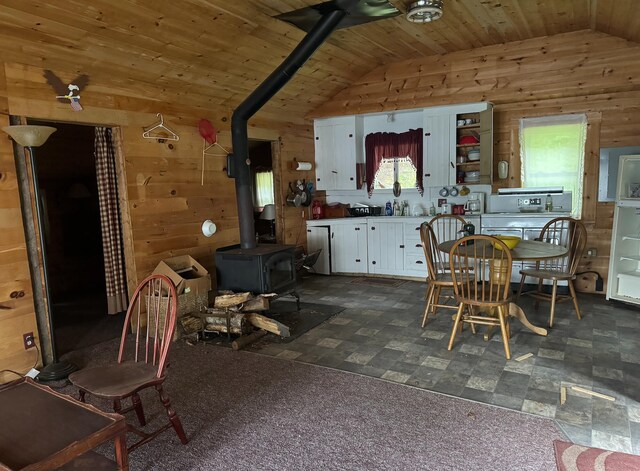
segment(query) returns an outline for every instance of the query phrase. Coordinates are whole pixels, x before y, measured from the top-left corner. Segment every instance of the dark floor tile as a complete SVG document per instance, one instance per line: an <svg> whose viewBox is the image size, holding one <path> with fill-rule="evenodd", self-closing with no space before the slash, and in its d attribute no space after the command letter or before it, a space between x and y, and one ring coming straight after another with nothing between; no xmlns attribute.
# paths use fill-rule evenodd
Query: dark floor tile
<svg viewBox="0 0 640 471"><path fill-rule="evenodd" d="M525 399L526 399L546 404L554 405L559 404L559 397L560 387L555 391L551 391L536 389L529 387L526 392Z"/></svg>
<svg viewBox="0 0 640 471"><path fill-rule="evenodd" d="M460 397L480 402L487 403L491 403L492 397L494 396L492 392L477 390L477 389L465 387L462 391Z"/></svg>
<svg viewBox="0 0 640 471"><path fill-rule="evenodd" d="M435 385L432 389L436 391L451 395L460 396L470 376L446 371L444 371Z"/></svg>
<svg viewBox="0 0 640 471"><path fill-rule="evenodd" d="M520 398L524 398L527 392L530 376L522 374L505 371L501 375L495 390L494 393Z"/></svg>
<svg viewBox="0 0 640 471"><path fill-rule="evenodd" d="M627 437L630 436L630 429L626 407L604 400L600 401L594 401L592 411L592 424L594 429L608 433Z"/></svg>
<svg viewBox="0 0 640 471"><path fill-rule="evenodd" d="M519 411L521 410L524 400L524 398L515 397L497 393L494 393L491 399L490 403L499 406Z"/></svg>

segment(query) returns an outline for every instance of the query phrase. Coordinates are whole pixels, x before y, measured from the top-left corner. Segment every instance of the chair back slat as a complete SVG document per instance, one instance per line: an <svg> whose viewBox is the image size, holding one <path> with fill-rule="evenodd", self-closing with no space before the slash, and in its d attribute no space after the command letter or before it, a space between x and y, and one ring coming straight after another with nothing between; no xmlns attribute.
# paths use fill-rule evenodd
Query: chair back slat
<svg viewBox="0 0 640 471"><path fill-rule="evenodd" d="M449 252L451 276L452 276L455 295L459 302L475 305L492 304L502 304L510 298L510 283L512 267L512 255L505 243L494 237L483 235L475 235L462 238L456 241Z"/></svg>
<svg viewBox="0 0 640 471"><path fill-rule="evenodd" d="M130 359L136 362L141 361L157 366L157 378L162 377L175 330L177 318L177 296L176 289L172 281L167 276L155 274L148 277L142 281L134 293L126 315L118 358L118 363ZM127 342L130 325L135 331L135 335L131 342Z"/></svg>
<svg viewBox="0 0 640 471"><path fill-rule="evenodd" d="M436 246L443 242L458 239L461 235L462 228L467 223L465 219L457 215L442 214L432 218L428 223L433 230L436 242ZM445 253L442 253L437 256L437 260L440 265L439 269L443 272L449 272L449 254Z"/></svg>
<svg viewBox="0 0 640 471"><path fill-rule="evenodd" d="M555 270L568 273L574 275L576 271L586 245L587 239L587 232L585 226L581 221L568 217L560 217L549 221L542 229L540 235L539 240L549 243L566 247L568 250L567 255L557 258L540 261L538 267L547 270Z"/></svg>
<svg viewBox="0 0 640 471"><path fill-rule="evenodd" d="M421 244L423 248L427 264L428 274L428 279L436 281L445 271L442 256L443 252L437 249L438 242L432 227L427 222L421 223L420 230Z"/></svg>

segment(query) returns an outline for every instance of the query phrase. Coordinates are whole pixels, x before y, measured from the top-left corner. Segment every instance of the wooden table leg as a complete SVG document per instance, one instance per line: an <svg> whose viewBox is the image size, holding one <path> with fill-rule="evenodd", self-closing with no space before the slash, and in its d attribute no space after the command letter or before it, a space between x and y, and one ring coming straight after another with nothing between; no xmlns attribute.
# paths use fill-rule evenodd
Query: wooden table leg
<svg viewBox="0 0 640 471"><path fill-rule="evenodd" d="M548 334L547 330L541 327L535 326L529 322L523 310L519 306L514 303L509 303L509 315L516 318L527 328L538 335L547 336Z"/></svg>
<svg viewBox="0 0 640 471"><path fill-rule="evenodd" d="M116 461L118 465L118 470L129 471L128 458L128 453L126 439L126 431L119 435L115 439L115 455Z"/></svg>

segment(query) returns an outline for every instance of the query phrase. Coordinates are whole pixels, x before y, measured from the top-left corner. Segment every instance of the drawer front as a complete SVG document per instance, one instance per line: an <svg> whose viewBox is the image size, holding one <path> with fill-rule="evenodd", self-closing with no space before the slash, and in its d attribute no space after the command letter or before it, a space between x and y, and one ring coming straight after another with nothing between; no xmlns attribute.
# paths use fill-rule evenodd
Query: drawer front
<svg viewBox="0 0 640 471"><path fill-rule="evenodd" d="M417 273L419 277L420 276L427 276L427 267L426 260L423 254L405 254L405 261L404 270L407 272Z"/></svg>

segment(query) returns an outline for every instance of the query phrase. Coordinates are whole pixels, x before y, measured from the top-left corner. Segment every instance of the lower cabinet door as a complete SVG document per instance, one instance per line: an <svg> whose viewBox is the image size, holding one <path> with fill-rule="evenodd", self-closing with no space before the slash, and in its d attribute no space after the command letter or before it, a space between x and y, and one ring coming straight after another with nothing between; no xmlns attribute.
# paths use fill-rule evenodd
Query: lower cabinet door
<svg viewBox="0 0 640 471"><path fill-rule="evenodd" d="M352 223L350 224L338 224L331 226L331 268L332 272L343 273L368 273L367 252L367 223Z"/></svg>
<svg viewBox="0 0 640 471"><path fill-rule="evenodd" d="M368 257L368 272L374 274L402 275L404 266L404 247L403 226L394 222L379 222L375 221L368 224L367 239Z"/></svg>

